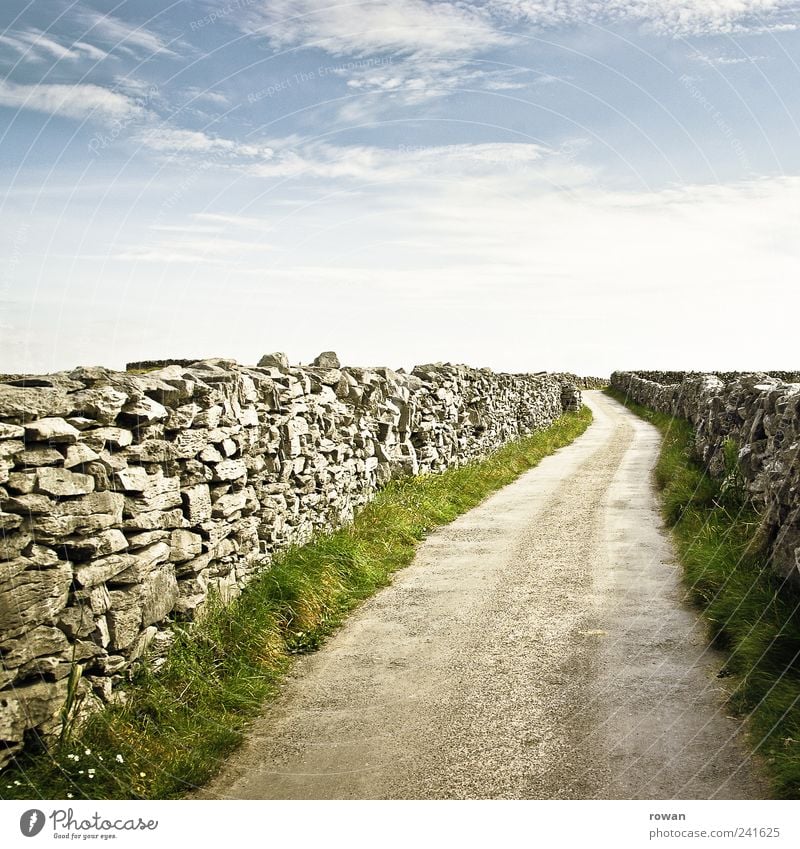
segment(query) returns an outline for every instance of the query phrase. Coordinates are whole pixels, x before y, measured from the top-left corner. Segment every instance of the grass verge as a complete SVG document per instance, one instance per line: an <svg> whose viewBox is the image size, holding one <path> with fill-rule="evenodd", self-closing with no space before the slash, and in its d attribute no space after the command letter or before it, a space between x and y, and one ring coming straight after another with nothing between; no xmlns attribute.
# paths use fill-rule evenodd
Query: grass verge
<svg viewBox="0 0 800 849"><path fill-rule="evenodd" d="M728 653L721 677L730 677L729 704L736 714L747 717L751 747L763 756L776 798L799 798L800 792L800 592L771 572L758 516L748 501L736 468L736 445L728 445L725 479L711 479L693 455L694 433L689 422L658 413L626 399L622 393L610 388L605 392L660 429L664 437L655 476L662 495L664 516L671 529L684 570L684 582L689 596L703 611L713 643Z"/></svg>
<svg viewBox="0 0 800 849"><path fill-rule="evenodd" d="M177 640L158 675L145 667L140 673L124 707L109 708L91 717L77 735L51 752L31 752L0 776L0 798L175 798L208 780L243 738L249 720L256 716L291 663L292 655L315 650L356 605L388 583L393 572L411 562L417 545L432 528L448 523L585 431L592 419L586 407L579 413L567 413L550 428L509 444L482 461L437 474L391 482L360 512L352 525L281 554L267 570L250 582L240 597L227 607L212 602L203 621L185 629L176 625Z"/></svg>

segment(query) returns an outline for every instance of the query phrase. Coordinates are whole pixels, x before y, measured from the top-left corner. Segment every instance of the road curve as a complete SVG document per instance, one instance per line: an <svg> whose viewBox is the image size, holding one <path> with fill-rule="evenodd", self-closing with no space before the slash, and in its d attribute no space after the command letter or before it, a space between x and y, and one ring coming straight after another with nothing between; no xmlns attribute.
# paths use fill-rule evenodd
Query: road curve
<svg viewBox="0 0 800 849"><path fill-rule="evenodd" d="M650 473L658 454L658 431L600 392L585 392L596 419L583 436L421 543L414 562L352 616L318 653L301 658L240 749L197 797L245 799L296 798L446 798L613 799L766 798L767 791L738 722L726 716L719 670L723 658L707 647L702 621L684 603L671 544L662 526Z"/></svg>

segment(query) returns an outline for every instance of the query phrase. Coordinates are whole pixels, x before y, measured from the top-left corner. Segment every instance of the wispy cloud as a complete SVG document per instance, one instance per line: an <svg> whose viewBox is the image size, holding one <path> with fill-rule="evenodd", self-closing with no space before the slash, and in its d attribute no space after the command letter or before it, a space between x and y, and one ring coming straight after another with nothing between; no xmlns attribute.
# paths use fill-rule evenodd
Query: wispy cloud
<svg viewBox="0 0 800 849"><path fill-rule="evenodd" d="M82 59L88 59L97 61L105 58L110 54L94 45L82 40L72 43L59 41L56 36L34 28L30 28L23 30L10 30L0 36L0 43L15 50L24 60L37 62L57 60L76 61Z"/></svg>
<svg viewBox="0 0 800 849"><path fill-rule="evenodd" d="M184 154L190 156L196 154L218 154L221 158L250 157L271 158L273 152L271 148L255 143L242 142L238 140L215 136L202 131L163 127L153 127L140 130L135 139L138 143L156 152L168 154Z"/></svg>
<svg viewBox="0 0 800 849"><path fill-rule="evenodd" d="M797 0L607 0L601 3L594 0L488 0L488 8L495 14L507 20L524 20L535 25L546 26L574 25L583 22L606 23L616 21L628 21L641 24L654 32L666 35L697 35L795 28L797 21L788 19L800 9Z"/></svg>
<svg viewBox="0 0 800 849"><path fill-rule="evenodd" d="M329 0L263 0L247 18L247 28L264 36L278 47L303 45L319 47L335 55L366 55L384 52L415 54L468 53L505 43L509 38L495 27L484 9L477 5L443 0L376 0L336 3Z"/></svg>
<svg viewBox="0 0 800 849"><path fill-rule="evenodd" d="M128 22L108 14L102 14L91 9L82 9L76 17L87 28L84 38L90 35L96 40L100 40L113 52L121 51L137 54L153 55L158 53L173 56L177 55L165 38L151 29Z"/></svg>
<svg viewBox="0 0 800 849"><path fill-rule="evenodd" d="M31 110L57 116L81 120L86 119L94 119L98 120L127 118L143 115L142 107L126 95L94 84L67 85L63 84L18 85L5 81L0 81L0 105L21 110Z"/></svg>

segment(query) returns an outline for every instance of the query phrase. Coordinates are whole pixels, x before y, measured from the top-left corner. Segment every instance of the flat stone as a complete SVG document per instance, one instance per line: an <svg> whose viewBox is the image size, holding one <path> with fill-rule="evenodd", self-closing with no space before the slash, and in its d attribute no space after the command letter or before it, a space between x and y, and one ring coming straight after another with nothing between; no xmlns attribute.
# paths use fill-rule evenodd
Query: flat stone
<svg viewBox="0 0 800 849"><path fill-rule="evenodd" d="M37 481L36 486L38 491L58 497L65 497L86 495L94 491L95 483L93 478L89 475L72 472L66 469L42 468L37 473Z"/></svg>
<svg viewBox="0 0 800 849"><path fill-rule="evenodd" d="M71 405L71 416L84 416L108 425L113 424L128 399L128 395L119 389L109 386L97 387L73 393L68 397Z"/></svg>
<svg viewBox="0 0 800 849"><path fill-rule="evenodd" d="M19 440L13 440L9 439L0 441L0 458L5 459L11 458L22 453L25 449L25 445L23 441Z"/></svg>
<svg viewBox="0 0 800 849"><path fill-rule="evenodd" d="M7 489L14 494L27 494L32 493L35 486L36 476L35 472L13 472L8 475Z"/></svg>
<svg viewBox="0 0 800 849"><path fill-rule="evenodd" d="M235 513L244 509L247 503L247 495L245 491L227 494L222 496L214 502L212 510L212 518L227 518Z"/></svg>
<svg viewBox="0 0 800 849"><path fill-rule="evenodd" d="M180 528L184 526L185 520L182 511L179 509L164 511L154 511L145 513L141 513L124 520L122 525L123 530L142 531L148 531Z"/></svg>
<svg viewBox="0 0 800 849"><path fill-rule="evenodd" d="M44 447L39 446L28 448L14 457L14 462L17 467L30 467L59 466L63 464L64 456L61 452L54 448Z"/></svg>
<svg viewBox="0 0 800 849"><path fill-rule="evenodd" d="M209 488L207 484L199 484L195 486L184 490L181 492L182 497L184 512L190 524L196 525L205 520L211 518L212 512L212 507Z"/></svg>
<svg viewBox="0 0 800 849"><path fill-rule="evenodd" d="M75 562L79 562L123 551L128 548L128 542L121 530L114 528L110 528L94 536L69 539L65 539L63 545L69 559Z"/></svg>
<svg viewBox="0 0 800 849"><path fill-rule="evenodd" d="M77 443L79 444L69 445L67 449L64 461L64 467L68 469L78 466L94 462L100 459L99 454L96 452L85 443Z"/></svg>
<svg viewBox="0 0 800 849"><path fill-rule="evenodd" d="M77 583L86 588L92 587L103 583L136 564L135 555L118 553L95 559L86 564L76 565L75 570L75 579Z"/></svg>
<svg viewBox="0 0 800 849"><path fill-rule="evenodd" d="M202 538L199 534L183 529L177 529L172 532L170 539L170 561L178 563L190 560L199 555L202 550Z"/></svg>
<svg viewBox="0 0 800 849"><path fill-rule="evenodd" d="M213 466L213 477L215 481L230 481L237 480L247 475L247 467L243 460L229 460L231 459L220 462Z"/></svg>
<svg viewBox="0 0 800 849"><path fill-rule="evenodd" d="M80 431L60 417L47 417L25 424L25 442L45 442L71 444L76 443L80 435Z"/></svg>
<svg viewBox="0 0 800 849"><path fill-rule="evenodd" d="M173 444L163 439L149 439L137 444L131 445L127 450L126 454L129 459L136 462L147 463L164 463L176 458L176 454Z"/></svg>
<svg viewBox="0 0 800 849"><path fill-rule="evenodd" d="M14 575L0 586L0 623L3 633L9 634L27 626L33 626L47 623L66 606L72 578L72 569L70 563L62 562L52 568L41 570L27 570Z"/></svg>
<svg viewBox="0 0 800 849"><path fill-rule="evenodd" d="M133 560L129 568L108 580L113 584L139 584L159 565L168 561L170 556L170 546L165 542L157 542L141 549L132 555Z"/></svg>
<svg viewBox="0 0 800 849"><path fill-rule="evenodd" d="M0 532L4 533L4 534L12 530L19 528L22 523L22 518L18 515L8 513L0 512Z"/></svg>
<svg viewBox="0 0 800 849"><path fill-rule="evenodd" d="M67 651L69 647L68 640L62 631L58 628L46 626L39 626L14 639L0 644L0 651L3 665L8 668L17 668L35 658L47 655L57 655Z"/></svg>
<svg viewBox="0 0 800 849"><path fill-rule="evenodd" d="M15 439L23 439L25 431L23 426L0 422L0 440Z"/></svg>
<svg viewBox="0 0 800 849"><path fill-rule="evenodd" d="M172 610L179 595L177 581L172 566L165 566L157 569L147 576L142 587L142 623L146 626L164 619Z"/></svg>
<svg viewBox="0 0 800 849"><path fill-rule="evenodd" d="M122 449L131 445L133 441L133 435L130 430L113 426L109 426L93 429L84 433L84 440L94 448L101 450L109 446L118 449Z"/></svg>
<svg viewBox="0 0 800 849"><path fill-rule="evenodd" d="M5 384L0 384L0 418L27 421L40 418L44 415L65 415L69 413L68 404L65 393L62 389L38 387L33 388L9 386Z"/></svg>
<svg viewBox="0 0 800 849"><path fill-rule="evenodd" d="M134 419L140 422L153 422L166 420L168 416L168 411L163 405L151 398L145 396L137 400L128 402L122 409L121 414Z"/></svg>
<svg viewBox="0 0 800 849"><path fill-rule="evenodd" d="M143 493L148 484L148 475L146 470L140 466L130 466L115 472L114 477L120 490L127 492Z"/></svg>

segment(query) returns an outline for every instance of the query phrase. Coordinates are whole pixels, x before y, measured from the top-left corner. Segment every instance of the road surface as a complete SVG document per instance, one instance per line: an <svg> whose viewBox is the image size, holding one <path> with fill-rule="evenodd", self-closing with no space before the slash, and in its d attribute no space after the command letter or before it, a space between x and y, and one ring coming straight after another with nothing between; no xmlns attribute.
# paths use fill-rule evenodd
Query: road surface
<svg viewBox="0 0 800 849"><path fill-rule="evenodd" d="M430 534L409 567L396 574L393 583L364 604L320 651L300 659L242 747L198 796L202 798L451 798L610 799L766 798L768 792L738 722L725 715L723 680L716 677L723 658L707 647L703 623L684 601L673 551L661 520L650 474L660 448L658 431L600 392L583 393L596 418L587 433L454 522Z"/></svg>

